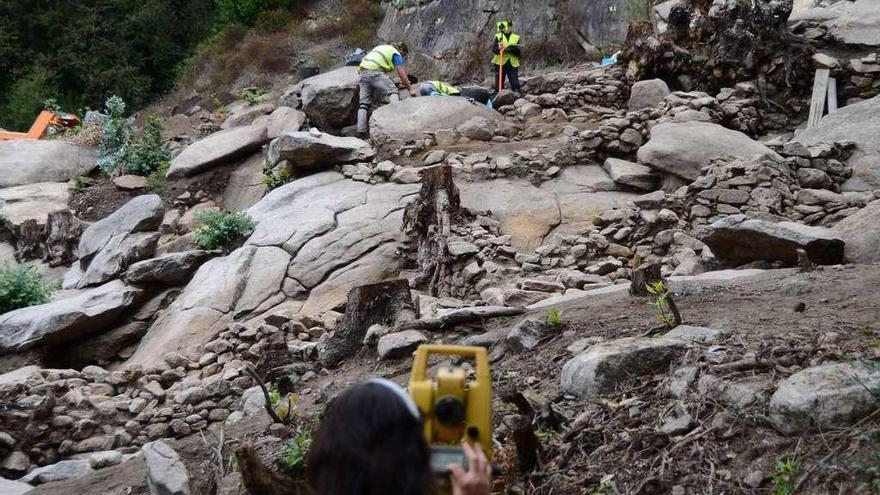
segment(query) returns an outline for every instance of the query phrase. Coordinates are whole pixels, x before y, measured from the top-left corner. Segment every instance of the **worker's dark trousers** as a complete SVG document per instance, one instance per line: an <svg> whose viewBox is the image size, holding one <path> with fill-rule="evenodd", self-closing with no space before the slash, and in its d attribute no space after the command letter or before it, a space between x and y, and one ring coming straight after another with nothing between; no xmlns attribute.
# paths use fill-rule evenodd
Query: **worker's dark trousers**
<svg viewBox="0 0 880 495"><path fill-rule="evenodd" d="M506 87L505 79L508 82L511 89L516 92L521 92L520 82L518 76L518 68L511 65L510 61L507 61L503 67L503 78L502 85ZM498 65L492 64L495 80L497 85L498 71Z"/></svg>

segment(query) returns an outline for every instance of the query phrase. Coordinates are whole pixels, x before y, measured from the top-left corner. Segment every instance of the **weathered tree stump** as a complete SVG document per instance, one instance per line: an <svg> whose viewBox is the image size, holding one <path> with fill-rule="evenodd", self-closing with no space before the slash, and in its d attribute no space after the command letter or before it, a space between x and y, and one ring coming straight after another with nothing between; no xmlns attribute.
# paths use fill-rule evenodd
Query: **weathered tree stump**
<svg viewBox="0 0 880 495"><path fill-rule="evenodd" d="M642 264L633 271L629 291L630 295L637 297L642 297L650 295L647 287L651 284L662 281L661 270L661 264L656 262L652 263L647 262Z"/></svg>
<svg viewBox="0 0 880 495"><path fill-rule="evenodd" d="M453 224L461 223L468 214L461 206L458 188L454 184L451 166L440 166L423 171L422 177L422 187L418 198L409 204L405 209L402 230L408 235L415 238L418 244L417 259L419 274L416 278L416 286L425 288L432 296L448 295L450 291L452 272L450 268L452 260L447 247L447 242Z"/></svg>
<svg viewBox="0 0 880 495"><path fill-rule="evenodd" d="M32 259L42 259L45 251L45 246L44 244L46 232L45 226L39 224L33 219L29 219L20 224L16 238L16 248L15 255L18 260L22 261Z"/></svg>
<svg viewBox="0 0 880 495"><path fill-rule="evenodd" d="M83 228L82 224L68 209L49 213L47 222L46 255L46 260L51 267L55 267L68 264L76 259L75 253Z"/></svg>
<svg viewBox="0 0 880 495"><path fill-rule="evenodd" d="M379 283L355 287L349 292L345 313L341 319L333 336L323 343L319 352L320 361L326 367L334 367L347 358L355 354L362 345L364 338L369 327L376 324L392 327L398 322L411 321L416 318L417 310L412 299L408 282L403 278Z"/></svg>
<svg viewBox="0 0 880 495"><path fill-rule="evenodd" d="M266 465L254 447L250 445L245 445L236 451L236 457L244 486L250 494L269 495L298 495L308 493L305 483L301 480L297 480Z"/></svg>

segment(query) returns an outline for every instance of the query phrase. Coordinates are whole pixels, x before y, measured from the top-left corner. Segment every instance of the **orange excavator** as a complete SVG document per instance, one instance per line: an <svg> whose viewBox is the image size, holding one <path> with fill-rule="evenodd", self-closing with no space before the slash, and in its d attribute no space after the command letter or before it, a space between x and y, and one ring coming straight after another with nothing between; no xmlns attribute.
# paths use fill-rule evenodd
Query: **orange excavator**
<svg viewBox="0 0 880 495"><path fill-rule="evenodd" d="M50 126L57 129L74 127L79 124L80 120L76 115L70 114L56 114L50 111L44 110L38 116L28 132L12 132L0 130L0 141L7 140L20 140L18 139L33 140L40 139L46 134L47 130Z"/></svg>

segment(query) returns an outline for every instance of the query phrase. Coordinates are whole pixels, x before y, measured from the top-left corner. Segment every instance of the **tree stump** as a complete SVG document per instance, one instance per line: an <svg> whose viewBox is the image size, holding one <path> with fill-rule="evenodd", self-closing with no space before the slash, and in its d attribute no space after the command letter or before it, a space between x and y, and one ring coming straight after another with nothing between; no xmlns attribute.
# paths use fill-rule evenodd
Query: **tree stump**
<svg viewBox="0 0 880 495"><path fill-rule="evenodd" d="M630 295L637 297L642 297L650 295L647 288L650 284L662 281L661 270L661 264L656 262L650 263L647 262L642 264L633 271L629 291Z"/></svg>
<svg viewBox="0 0 880 495"><path fill-rule="evenodd" d="M82 224L68 209L49 213L47 222L46 255L46 260L51 267L55 267L68 264L76 259L75 253L83 228Z"/></svg>
<svg viewBox="0 0 880 495"><path fill-rule="evenodd" d="M298 495L308 493L305 483L268 466L264 463L256 449L251 444L246 444L236 451L236 457L242 478L242 483L249 493L263 495Z"/></svg>
<svg viewBox="0 0 880 495"><path fill-rule="evenodd" d="M16 248L15 255L18 260L22 261L32 259L42 259L45 249L44 240L45 242L45 226L39 225L35 219L30 219L21 223L18 230L18 234L16 237Z"/></svg>
<svg viewBox="0 0 880 495"><path fill-rule="evenodd" d="M334 367L347 358L355 354L361 347L368 328L376 323L393 328L396 322L411 321L416 318L417 310L412 299L408 282L403 278L379 283L355 287L348 294L346 310L333 335L319 349L320 361L326 368Z"/></svg>
<svg viewBox="0 0 880 495"><path fill-rule="evenodd" d="M403 232L416 239L418 245L417 263L420 271L415 281L417 287L425 288L430 295L435 296L450 294L452 271L450 267L452 259L448 252L447 243L453 224L461 223L468 214L461 206L458 188L454 184L451 166L440 166L423 171L422 186L418 197L405 208L402 227Z"/></svg>

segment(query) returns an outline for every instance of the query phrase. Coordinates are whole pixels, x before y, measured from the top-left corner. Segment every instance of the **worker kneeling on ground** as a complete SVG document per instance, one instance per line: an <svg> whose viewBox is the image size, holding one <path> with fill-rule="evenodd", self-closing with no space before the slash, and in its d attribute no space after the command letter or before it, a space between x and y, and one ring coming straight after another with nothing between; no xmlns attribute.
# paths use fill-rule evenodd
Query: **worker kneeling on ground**
<svg viewBox="0 0 880 495"><path fill-rule="evenodd" d="M440 81L426 81L419 84L419 92L421 96L455 96L464 97L478 102L485 105L489 99L489 94L487 90L480 88L459 88L450 84Z"/></svg>
<svg viewBox="0 0 880 495"><path fill-rule="evenodd" d="M398 101L399 97L396 86L387 74L396 72L402 84L408 89L411 96L416 96L417 94L404 67L404 60L408 53L408 46L402 42L396 42L391 44L377 46L364 57L358 66L359 78L359 103L357 129L359 138L366 139L369 134L368 122L370 111L375 107L389 102Z"/></svg>
<svg viewBox="0 0 880 495"><path fill-rule="evenodd" d="M518 94L521 90L518 74L518 68L520 67L521 45L521 40L520 36L512 31L513 23L508 20L501 20L496 25L496 31L495 38L492 43L492 50L494 54L492 62L494 69L494 73L497 77L500 72L498 92L504 89L503 84L505 78L508 80L511 90Z"/></svg>

